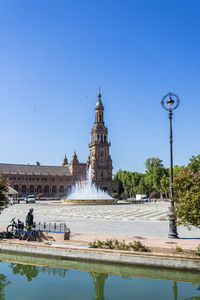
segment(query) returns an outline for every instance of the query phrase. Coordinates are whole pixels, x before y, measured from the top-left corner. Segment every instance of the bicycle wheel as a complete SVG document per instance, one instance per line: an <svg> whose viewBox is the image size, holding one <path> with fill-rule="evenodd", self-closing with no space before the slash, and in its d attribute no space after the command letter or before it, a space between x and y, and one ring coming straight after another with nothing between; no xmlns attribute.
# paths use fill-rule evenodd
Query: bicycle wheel
<svg viewBox="0 0 200 300"><path fill-rule="evenodd" d="M14 225L8 225L7 228L7 233L13 233L14 229Z"/></svg>
<svg viewBox="0 0 200 300"><path fill-rule="evenodd" d="M20 235L19 239L21 240L25 240L27 236L27 232L23 230L20 231Z"/></svg>
<svg viewBox="0 0 200 300"><path fill-rule="evenodd" d="M33 230L31 233L31 238L32 236L33 240L36 240L38 236L39 235L37 231Z"/></svg>
<svg viewBox="0 0 200 300"><path fill-rule="evenodd" d="M13 235L15 238L19 238L20 236L20 230L15 228L13 231Z"/></svg>

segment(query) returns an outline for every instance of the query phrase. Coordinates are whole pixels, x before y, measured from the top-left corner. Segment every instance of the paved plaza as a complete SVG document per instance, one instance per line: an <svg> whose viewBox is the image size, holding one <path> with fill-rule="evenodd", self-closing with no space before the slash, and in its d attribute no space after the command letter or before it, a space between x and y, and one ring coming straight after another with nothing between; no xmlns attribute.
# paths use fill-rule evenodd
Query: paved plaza
<svg viewBox="0 0 200 300"><path fill-rule="evenodd" d="M134 204L101 205L64 205L56 203L49 203L40 201L35 204L28 204L22 203L11 206L3 211L0 215L0 226L6 226L13 217L17 219L25 220L28 211L32 206L34 209L34 220L37 222L65 222L72 232L86 233L107 234L154 237L167 237L168 231L168 221L167 216L169 203L161 202L156 203ZM200 238L200 230L196 228L192 228L190 231L181 225L178 229L179 237L184 238Z"/></svg>

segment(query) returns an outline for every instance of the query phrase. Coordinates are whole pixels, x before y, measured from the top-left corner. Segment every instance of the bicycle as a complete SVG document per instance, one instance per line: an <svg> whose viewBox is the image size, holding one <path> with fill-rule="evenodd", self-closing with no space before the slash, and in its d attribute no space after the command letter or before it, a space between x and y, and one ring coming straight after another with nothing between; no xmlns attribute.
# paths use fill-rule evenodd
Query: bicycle
<svg viewBox="0 0 200 300"><path fill-rule="evenodd" d="M15 220L15 218L13 218L10 222L11 224L7 226L7 233L15 237L19 237L19 231L24 229L24 222L20 221L20 220L19 218L17 223Z"/></svg>

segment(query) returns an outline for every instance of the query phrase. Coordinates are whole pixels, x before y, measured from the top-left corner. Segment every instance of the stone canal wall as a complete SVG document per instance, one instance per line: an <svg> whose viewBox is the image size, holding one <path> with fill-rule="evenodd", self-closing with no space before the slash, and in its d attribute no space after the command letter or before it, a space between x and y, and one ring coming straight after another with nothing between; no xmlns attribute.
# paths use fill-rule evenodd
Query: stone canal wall
<svg viewBox="0 0 200 300"><path fill-rule="evenodd" d="M102 249L92 249L80 246L76 244L60 245L45 245L30 243L23 244L1 241L0 244L0 252L5 253L11 253L24 254L32 256L39 256L57 258L65 260L70 259L70 260L89 261L103 262L110 263L114 263L126 265L137 265L154 267L171 268L181 269L196 270L200 271L200 258L187 258L174 256L170 255L170 256L160 254L144 253L139 253L127 251L121 251Z"/></svg>

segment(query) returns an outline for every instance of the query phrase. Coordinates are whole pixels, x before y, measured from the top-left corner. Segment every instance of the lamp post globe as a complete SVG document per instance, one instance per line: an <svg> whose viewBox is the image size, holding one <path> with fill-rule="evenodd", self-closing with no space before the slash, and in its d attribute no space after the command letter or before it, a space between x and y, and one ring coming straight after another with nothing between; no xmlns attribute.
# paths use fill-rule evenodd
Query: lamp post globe
<svg viewBox="0 0 200 300"><path fill-rule="evenodd" d="M173 198L174 194L173 183L173 140L172 125L172 121L173 111L179 106L180 100L178 96L177 95L170 92L162 98L161 104L163 108L169 112L170 128L170 199L169 218L169 230L168 237L171 238L178 238L178 236L176 224L176 219L174 213L174 202Z"/></svg>

